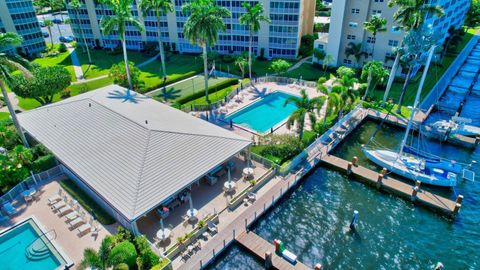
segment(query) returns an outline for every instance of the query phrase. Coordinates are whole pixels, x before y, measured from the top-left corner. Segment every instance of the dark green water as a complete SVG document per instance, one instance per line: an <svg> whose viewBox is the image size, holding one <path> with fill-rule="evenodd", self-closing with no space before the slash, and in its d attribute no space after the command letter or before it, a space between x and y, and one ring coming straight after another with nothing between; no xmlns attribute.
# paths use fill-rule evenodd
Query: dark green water
<svg viewBox="0 0 480 270"><path fill-rule="evenodd" d="M437 262L442 262L446 269L480 269L480 212L479 208L480 192L480 183L460 182L455 190L465 196L461 213L453 222L436 214L391 195L381 193L358 182L349 179L343 174L327 169L319 167L304 179L299 186L256 224L253 229L258 234L269 241L280 239L284 241L287 249L298 255L300 261L309 266L320 263L328 269L432 269ZM363 165L376 169L377 167L364 158L360 150L360 145L367 142L377 127L377 123L366 122L347 138L344 143L337 148L335 154L347 159L357 155ZM237 246L234 246L212 264L211 269L261 269L263 264ZM480 150L470 151L428 140L414 140L432 152L462 162L468 162L472 159L479 160ZM393 148L398 147L403 134L401 129L387 127L376 135L377 142ZM360 211L360 220L357 226L357 233L351 233L348 227L354 209ZM455 196L455 191L446 191L441 192L446 196ZM480 175L480 169L477 164L473 169Z"/></svg>

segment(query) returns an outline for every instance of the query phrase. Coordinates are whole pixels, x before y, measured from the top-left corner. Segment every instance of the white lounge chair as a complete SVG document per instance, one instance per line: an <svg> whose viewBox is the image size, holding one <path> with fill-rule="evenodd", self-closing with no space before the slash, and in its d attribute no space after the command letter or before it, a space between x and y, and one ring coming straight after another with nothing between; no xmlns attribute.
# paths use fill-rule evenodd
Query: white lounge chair
<svg viewBox="0 0 480 270"><path fill-rule="evenodd" d="M73 220L69 222L68 223L71 230L75 229L76 228L81 225L86 223L85 220L85 213L82 213L80 217L78 217Z"/></svg>
<svg viewBox="0 0 480 270"><path fill-rule="evenodd" d="M17 209L9 202L5 203L4 202L3 208L5 211L9 216L13 215L17 213Z"/></svg>
<svg viewBox="0 0 480 270"><path fill-rule="evenodd" d="M77 218L78 217L80 217L80 206L78 205L76 205L73 211L65 215L65 221L68 222L69 222Z"/></svg>
<svg viewBox="0 0 480 270"><path fill-rule="evenodd" d="M216 225L211 221L209 221L207 225L208 226L208 230L211 234L215 234L218 233L218 229Z"/></svg>
<svg viewBox="0 0 480 270"><path fill-rule="evenodd" d="M63 216L75 210L74 209L74 208L77 203L77 201L72 199L67 205L59 209L58 212L59 216Z"/></svg>
<svg viewBox="0 0 480 270"><path fill-rule="evenodd" d="M93 236L98 237L98 234L99 232L102 228L98 223L97 221L94 221L92 228L93 226L93 230L91 234Z"/></svg>
<svg viewBox="0 0 480 270"><path fill-rule="evenodd" d="M87 233L90 232L92 228L93 220L94 219L90 218L90 221L87 223L82 224L81 226L77 228L77 234L80 238L81 237Z"/></svg>
<svg viewBox="0 0 480 270"><path fill-rule="evenodd" d="M52 205L51 204L51 208L53 211L57 211L66 206L67 206L68 199L66 195L64 195L63 200L59 201L56 203Z"/></svg>
<svg viewBox="0 0 480 270"><path fill-rule="evenodd" d="M52 197L48 198L48 204L51 205L52 205L62 200L63 196L62 197L63 193L63 190L61 189L59 189L57 194L53 195Z"/></svg>

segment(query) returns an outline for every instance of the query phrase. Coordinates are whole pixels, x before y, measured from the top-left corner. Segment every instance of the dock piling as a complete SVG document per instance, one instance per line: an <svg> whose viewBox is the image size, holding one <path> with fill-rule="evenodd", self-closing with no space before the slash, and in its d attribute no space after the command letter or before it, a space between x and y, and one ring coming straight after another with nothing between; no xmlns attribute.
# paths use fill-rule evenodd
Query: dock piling
<svg viewBox="0 0 480 270"><path fill-rule="evenodd" d="M414 185L411 197L411 200L414 201L416 200L417 194L420 189L421 182L417 180L415 183L415 187Z"/></svg>
<svg viewBox="0 0 480 270"><path fill-rule="evenodd" d="M358 158L359 157L355 156L352 158L352 162L353 166L356 166L354 167L358 166Z"/></svg>
<svg viewBox="0 0 480 270"><path fill-rule="evenodd" d="M385 168L383 168L380 173L384 176L387 174L388 170Z"/></svg>
<svg viewBox="0 0 480 270"><path fill-rule="evenodd" d="M350 175L352 171L352 166L353 166L352 162L349 162L347 166L347 174Z"/></svg>
<svg viewBox="0 0 480 270"><path fill-rule="evenodd" d="M377 189L380 189L381 188L384 175L381 173L379 173L378 176L376 185Z"/></svg>
<svg viewBox="0 0 480 270"><path fill-rule="evenodd" d="M458 195L456 201L456 203L461 204L463 200L464 196L462 195Z"/></svg>
<svg viewBox="0 0 480 270"><path fill-rule="evenodd" d="M359 216L359 212L356 210L354 210L352 218L350 225L350 228L351 230L355 230L355 226L358 220Z"/></svg>
<svg viewBox="0 0 480 270"><path fill-rule="evenodd" d="M314 270L321 270L322 269L322 265L320 264L316 264L314 268Z"/></svg>
<svg viewBox="0 0 480 270"><path fill-rule="evenodd" d="M272 259L272 255L271 251L267 251L266 253L265 251L265 268L267 269L271 269L273 266Z"/></svg>

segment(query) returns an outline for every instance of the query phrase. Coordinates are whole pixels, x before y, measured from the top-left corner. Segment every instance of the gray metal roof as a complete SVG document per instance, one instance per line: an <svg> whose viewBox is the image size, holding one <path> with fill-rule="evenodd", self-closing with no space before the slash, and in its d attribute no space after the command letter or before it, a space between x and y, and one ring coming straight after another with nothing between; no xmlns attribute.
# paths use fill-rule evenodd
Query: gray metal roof
<svg viewBox="0 0 480 270"><path fill-rule="evenodd" d="M119 91L126 91L121 87L112 85L33 110L19 114L19 120L24 129L53 152L59 159L127 219L133 220L144 214L158 204L205 174L219 164L249 145L250 141L227 130L141 95L137 94L133 102L119 98Z"/></svg>

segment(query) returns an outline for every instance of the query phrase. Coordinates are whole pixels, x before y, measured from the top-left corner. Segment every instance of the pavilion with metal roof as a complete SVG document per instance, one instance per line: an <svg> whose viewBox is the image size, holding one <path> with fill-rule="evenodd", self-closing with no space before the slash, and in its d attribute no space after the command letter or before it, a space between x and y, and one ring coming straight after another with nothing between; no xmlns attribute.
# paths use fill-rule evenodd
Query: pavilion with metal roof
<svg viewBox="0 0 480 270"><path fill-rule="evenodd" d="M157 207L200 179L213 169L250 146L251 141L213 124L136 93L126 95L126 89L116 85L112 85L100 89L82 94L56 103L19 114L18 118L23 128L31 138L43 144L53 152L59 162L64 166L65 172L119 222L124 226L136 232L136 220Z"/></svg>

